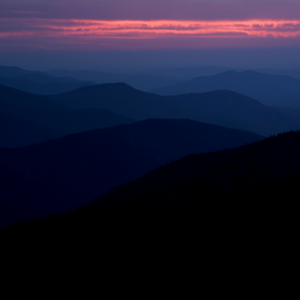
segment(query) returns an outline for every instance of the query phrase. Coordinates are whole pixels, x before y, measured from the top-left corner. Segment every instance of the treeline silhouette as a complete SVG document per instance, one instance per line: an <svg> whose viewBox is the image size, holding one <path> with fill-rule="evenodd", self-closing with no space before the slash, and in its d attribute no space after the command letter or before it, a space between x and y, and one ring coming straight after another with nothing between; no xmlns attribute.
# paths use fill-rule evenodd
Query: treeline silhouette
<svg viewBox="0 0 300 300"><path fill-rule="evenodd" d="M300 149L300 132L289 132L234 149L196 155L191 155L156 169L135 181L113 189L102 197L76 210L60 215L50 215L44 218L16 224L1 230L1 236L16 236L20 235L52 237L66 236L75 238L100 236L104 241L118 237L125 239L129 237L142 238L150 235L163 238L165 236L197 238L213 229L219 231L233 230L245 234L248 229L260 235L269 234L273 235L277 232L289 230L288 234L295 233L298 221L298 215L300 171L299 153Z"/></svg>

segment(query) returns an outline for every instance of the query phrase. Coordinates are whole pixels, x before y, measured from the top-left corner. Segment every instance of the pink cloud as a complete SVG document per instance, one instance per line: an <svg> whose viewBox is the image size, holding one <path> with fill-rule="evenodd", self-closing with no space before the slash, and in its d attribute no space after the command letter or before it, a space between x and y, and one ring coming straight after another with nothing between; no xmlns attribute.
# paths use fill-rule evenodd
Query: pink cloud
<svg viewBox="0 0 300 300"><path fill-rule="evenodd" d="M6 28L5 32L6 36L11 32L12 36L15 31L20 31L24 30L24 37L29 31L31 36L34 31L38 37L42 31L44 35L59 37L76 36L88 35L100 37L112 38L129 34L136 38L166 38L176 36L188 37L192 36L201 38L214 36L249 37L262 37L271 36L275 38L282 37L290 38L300 36L300 20L238 20L234 21L228 20L211 21L187 20L108 20L72 20L34 19L0 19L0 24L4 24L2 28ZM22 26L22 30L18 29Z"/></svg>
<svg viewBox="0 0 300 300"><path fill-rule="evenodd" d="M300 20L217 20L213 21L201 20L92 20L68 19L14 18L0 18L0 41L3 49L17 51L44 49L76 50L131 49L173 49L204 48L215 47L219 48L234 47L252 47L291 46L300 45Z"/></svg>

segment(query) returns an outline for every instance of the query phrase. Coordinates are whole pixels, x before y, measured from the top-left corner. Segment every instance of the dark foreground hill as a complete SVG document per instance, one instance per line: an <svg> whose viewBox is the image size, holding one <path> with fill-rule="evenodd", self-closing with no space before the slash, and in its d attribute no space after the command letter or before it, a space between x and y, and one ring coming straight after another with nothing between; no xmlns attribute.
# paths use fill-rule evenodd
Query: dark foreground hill
<svg viewBox="0 0 300 300"><path fill-rule="evenodd" d="M284 111L277 111L260 103L256 100L234 92L226 91L221 91L199 94L188 94L176 96L161 96L137 90L123 83L117 84L106 84L83 88L59 95L51 96L50 99L63 105L78 108L105 108L131 119L142 120L149 118L184 118L212 124L254 132L258 134L266 136L283 132L300 129L300 123L299 118L286 115Z"/></svg>
<svg viewBox="0 0 300 300"><path fill-rule="evenodd" d="M71 237L78 241L85 235L93 239L98 236L103 244L107 242L106 238L115 243L117 237L125 243L132 234L140 241L144 237L149 240L151 233L157 243L159 236L165 241L172 235L182 248L181 238L185 237L190 243L200 244L205 234L209 234L214 227L216 233L223 231L224 241L233 232L237 232L235 244L245 238L255 238L257 243L264 243L271 238L278 239L284 235L292 237L298 229L299 200L298 191L300 179L300 132L290 132L235 149L189 156L155 170L135 181L111 190L108 194L84 207L64 215L47 217L43 219L17 225L6 230L6 234L39 234L56 237L59 235ZM223 243L218 251L225 251ZM212 241L218 236L214 235L210 237ZM201 243L200 248L208 246Z"/></svg>
<svg viewBox="0 0 300 300"><path fill-rule="evenodd" d="M0 147L20 147L38 143L44 141L53 139L61 137L66 134L59 131L25 119L21 119L13 115L8 116L7 112L4 116L1 112L0 115Z"/></svg>
<svg viewBox="0 0 300 300"><path fill-rule="evenodd" d="M247 96L257 100L266 105L272 105L291 106L295 105L293 97L293 93L300 92L300 80L298 79L287 76L265 74L252 71L237 72L233 71L229 71L220 74L204 77L197 77L191 80L178 84L155 90L152 91L161 95L175 95L191 93L203 93L218 90L230 90Z"/></svg>
<svg viewBox="0 0 300 300"><path fill-rule="evenodd" d="M29 109L21 108L9 105L5 105L0 113L0 115L14 116L14 119L27 120L43 126L46 126L62 133L65 135L87 131L95 129L103 128L125 124L133 123L134 121L116 114L106 109L70 109L66 110L54 109Z"/></svg>
<svg viewBox="0 0 300 300"><path fill-rule="evenodd" d="M0 121L1 125L0 134L0 147L23 147L71 134L115 126L122 124L129 124L134 122L134 121L116 114L106 109L90 109L68 110L52 110L24 109L6 105L7 106L0 111Z"/></svg>
<svg viewBox="0 0 300 300"><path fill-rule="evenodd" d="M0 214L1 226L24 219L28 219L53 213L65 212L89 202L106 193L112 188L131 181L160 166L169 163L192 153L200 153L232 148L263 139L262 137L251 133L219 127L188 120L147 120L141 122L88 132L64 137L32 146L16 149L0 149Z"/></svg>

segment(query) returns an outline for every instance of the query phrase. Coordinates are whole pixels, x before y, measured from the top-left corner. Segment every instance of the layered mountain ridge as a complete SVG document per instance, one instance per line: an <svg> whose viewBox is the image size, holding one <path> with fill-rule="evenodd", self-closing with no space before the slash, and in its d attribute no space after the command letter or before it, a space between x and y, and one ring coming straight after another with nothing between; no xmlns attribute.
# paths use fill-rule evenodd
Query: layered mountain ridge
<svg viewBox="0 0 300 300"><path fill-rule="evenodd" d="M152 90L152 92L162 95L175 95L191 93L200 93L209 92L217 90L228 90L242 94L257 100L266 105L278 105L285 106L300 107L300 101L296 102L290 94L299 93L300 89L300 80L292 77L279 75L273 75L250 71L237 72L235 71L228 71L217 75L202 77L197 77L185 82L159 89Z"/></svg>

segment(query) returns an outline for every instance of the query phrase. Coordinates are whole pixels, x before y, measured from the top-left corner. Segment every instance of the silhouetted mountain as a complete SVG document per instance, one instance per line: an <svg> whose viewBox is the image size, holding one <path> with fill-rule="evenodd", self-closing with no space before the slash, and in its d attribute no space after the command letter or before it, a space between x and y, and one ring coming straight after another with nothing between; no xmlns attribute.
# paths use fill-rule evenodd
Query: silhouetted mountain
<svg viewBox="0 0 300 300"><path fill-rule="evenodd" d="M15 119L26 120L60 131L63 135L82 132L90 130L115 126L122 124L127 124L135 122L135 121L118 115L106 109L81 109L67 110L25 109L7 105L0 113L0 115L13 115Z"/></svg>
<svg viewBox="0 0 300 300"><path fill-rule="evenodd" d="M116 83L123 82L137 89L146 91L151 89L158 88L169 85L181 82L178 79L171 76L160 75L158 74L153 75L149 74L117 74L94 71L83 70L81 71L57 70L53 70L48 72L51 76L65 76L72 77L77 79L82 80L94 81L100 84L109 83Z"/></svg>
<svg viewBox="0 0 300 300"><path fill-rule="evenodd" d="M172 98L175 102L183 106L196 109L202 112L212 113L220 115L226 115L232 117L240 122L248 125L249 130L255 132L259 132L265 136L276 133L299 129L299 119L297 115L292 115L286 110L276 110L273 108L262 105L261 103L253 99L243 95L228 91L217 91L213 92L198 94L190 94L174 96Z"/></svg>
<svg viewBox="0 0 300 300"><path fill-rule="evenodd" d="M50 99L67 106L75 108L105 108L128 117L140 120L148 118L157 118L176 117L181 111L181 107L170 100L165 100L160 96L140 91L133 88L123 83L116 84L105 84L82 88L63 94L51 96Z"/></svg>
<svg viewBox="0 0 300 300"><path fill-rule="evenodd" d="M52 76L47 73L37 73L39 74L34 73L30 73L21 77L17 77L17 79L21 78L24 79L29 80L33 82L42 84L49 83L69 83L67 84L74 83L80 84L93 85L97 83L90 81L82 81L69 77L56 77Z"/></svg>
<svg viewBox="0 0 300 300"><path fill-rule="evenodd" d="M19 147L26 146L48 140L57 138L62 136L65 134L53 129L34 122L18 118L12 115L4 116L0 112L0 147Z"/></svg>
<svg viewBox="0 0 300 300"><path fill-rule="evenodd" d="M65 92L82 87L96 84L95 82L89 81L80 81L76 79L68 77L53 77L47 73L39 72L35 72L29 71L14 67L6 67L0 66L0 84L9 87L35 94L46 95L56 94Z"/></svg>
<svg viewBox="0 0 300 300"><path fill-rule="evenodd" d="M8 103L7 104L25 108L36 109L62 109L66 110L69 108L64 107L56 102L52 101L48 98L44 96L36 95L25 92L15 89L0 85L0 105L4 106L4 103Z"/></svg>
<svg viewBox="0 0 300 300"><path fill-rule="evenodd" d="M132 124L102 129L64 137L29 147L14 149L0 149L0 186L0 214L1 225L48 214L67 211L71 208L75 208L96 198L107 192L112 188L138 178L151 170L189 154L221 150L235 147L263 139L262 137L251 133L210 125L188 120L156 120L152 119Z"/></svg>
<svg viewBox="0 0 300 300"><path fill-rule="evenodd" d="M240 242L241 238L254 236L261 241L272 238L278 241L279 236L288 234L293 240L298 227L298 191L300 176L300 132L287 133L235 149L203 154L191 155L153 171L135 181L114 189L99 199L73 212L59 216L49 216L43 219L20 224L3 231L7 234L30 234L38 236L47 234L48 238L59 235L71 237L78 242L84 237L94 238L98 235L105 246L108 241L114 242L118 239L123 242L128 242L128 238L132 235L140 241L144 237L160 247L164 241L172 236L182 246L184 236L189 243L193 241L202 247L207 246L201 243L204 234L210 234L214 228L212 242L221 231L225 241L233 232L238 233L235 237Z"/></svg>
<svg viewBox="0 0 300 300"><path fill-rule="evenodd" d="M23 79L29 80L36 83L54 83L52 82L61 83L82 83L82 81L76 79L71 77L55 77L45 72L35 71L30 71L26 70L16 67L12 67L0 66L0 78L2 79L6 78ZM95 84L95 82L87 81L85 82Z"/></svg>
<svg viewBox="0 0 300 300"><path fill-rule="evenodd" d="M44 72L32 71L25 70L23 69L18 67L14 67L0 66L0 77L4 77L11 78L19 77L30 74L41 74Z"/></svg>
<svg viewBox="0 0 300 300"><path fill-rule="evenodd" d="M174 95L190 93L200 93L218 90L228 90L240 93L253 98L267 105L278 105L287 106L284 104L289 102L288 96L290 92L294 92L299 91L300 84L300 80L286 76L272 75L249 71L241 72L229 71L227 72L207 77L198 77L188 81L175 85L155 90L152 91L161 95ZM283 102L279 99L286 99Z"/></svg>
<svg viewBox="0 0 300 300"><path fill-rule="evenodd" d="M106 109L74 109L65 107L48 99L47 97L35 95L1 86L0 87L0 116L4 125L5 121L6 130L3 131L0 137L0 146L19 147L69 134L76 133L123 124L127 124L135 121L121 116L120 116ZM10 138L7 137L8 132L10 132Z"/></svg>
<svg viewBox="0 0 300 300"><path fill-rule="evenodd" d="M200 66L202 67L187 67L168 69L164 68L147 70L145 72L148 74L173 77L177 78L181 80L190 80L196 77L209 76L218 75L216 74L223 73L229 71L236 71L240 72L245 71L248 69L236 68L228 68L212 66L208 67ZM289 76L295 78L300 79L300 69L272 69L263 68L257 69L251 70L257 72L274 75L278 75Z"/></svg>
<svg viewBox="0 0 300 300"><path fill-rule="evenodd" d="M262 73L270 74L274 75L278 75L289 76L295 78L300 79L300 70L298 69L256 69L255 71Z"/></svg>
<svg viewBox="0 0 300 300"><path fill-rule="evenodd" d="M51 96L50 99L67 106L78 108L105 108L132 119L141 120L149 118L175 118L189 119L212 124L233 128L250 131L266 136L290 130L297 130L300 126L300 122L298 118L292 118L271 108L266 107L255 100L233 92L221 91L204 94L184 95L169 97L163 97L153 94L142 92L134 89L125 84L106 84L83 88L59 95Z"/></svg>
<svg viewBox="0 0 300 300"><path fill-rule="evenodd" d="M234 68L226 68L211 66L209 67L187 67L168 69L162 68L149 70L145 71L149 74L158 75L158 74L172 77L177 78L181 80L190 80L196 77L208 76L212 76L221 73L228 71L243 71L245 70Z"/></svg>
<svg viewBox="0 0 300 300"><path fill-rule="evenodd" d="M95 84L91 82L84 82L80 83L72 82L67 82L63 83L54 81L46 83L38 83L33 81L26 78L0 78L0 84L27 92L40 95L52 95L61 93L73 90L81 87L93 85Z"/></svg>

